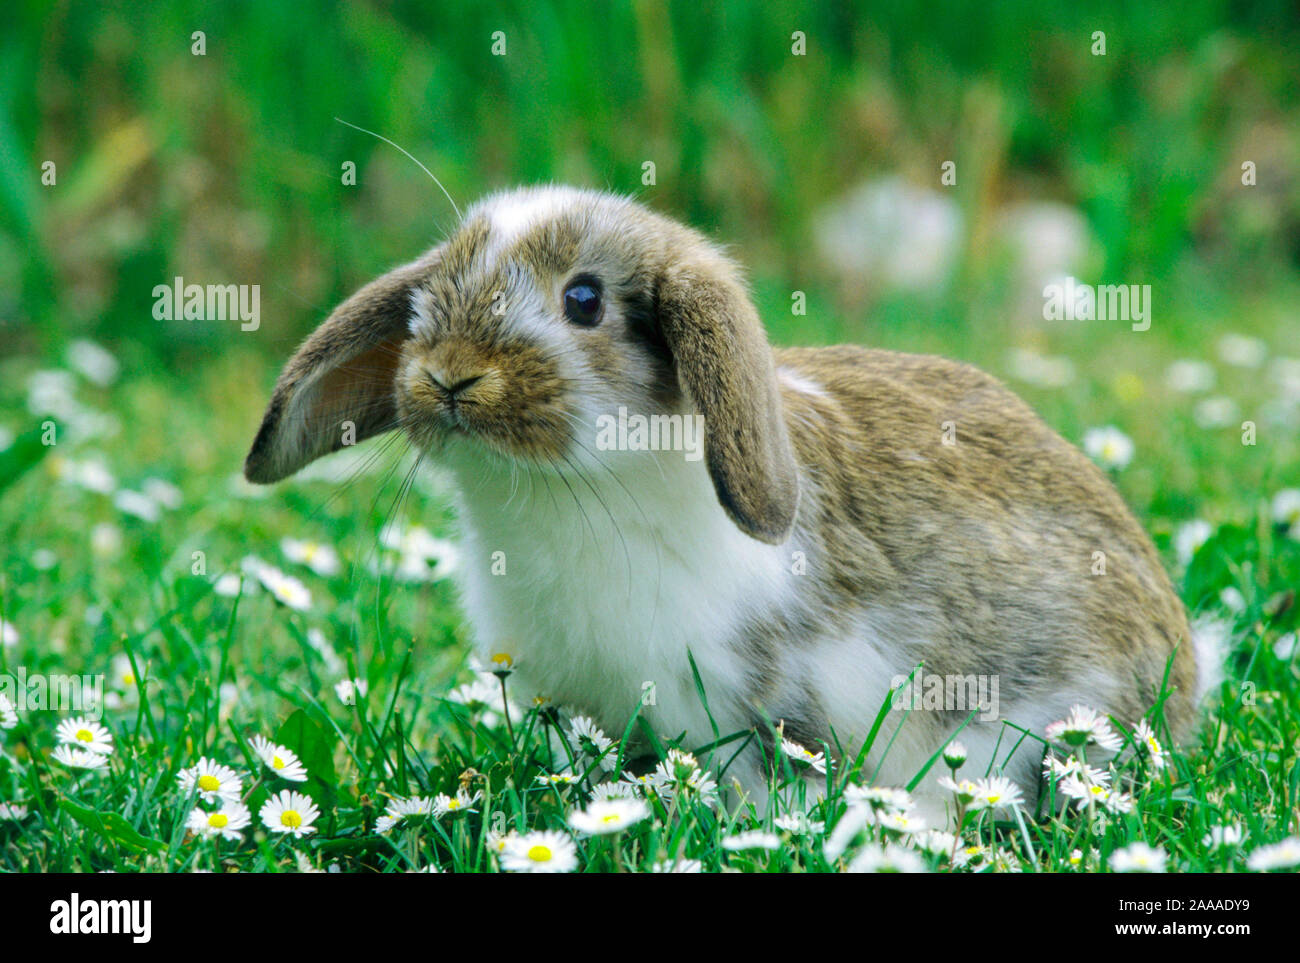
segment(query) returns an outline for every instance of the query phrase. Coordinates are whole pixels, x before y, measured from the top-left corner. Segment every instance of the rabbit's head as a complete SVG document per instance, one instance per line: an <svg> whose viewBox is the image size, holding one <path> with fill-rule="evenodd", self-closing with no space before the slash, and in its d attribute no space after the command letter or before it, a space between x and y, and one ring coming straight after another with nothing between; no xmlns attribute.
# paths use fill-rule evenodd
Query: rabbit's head
<svg viewBox="0 0 1300 963"><path fill-rule="evenodd" d="M779 544L792 530L798 498L797 468L785 426L770 349L737 267L703 236L621 197L568 188L538 186L495 195L474 206L451 237L419 259L376 279L344 302L300 347L281 375L244 467L249 480L266 484L286 477L323 454L396 428L425 450L520 461L543 471L596 461L617 470L618 453L596 450L597 420L623 410L643 416L695 413L704 416L704 459L719 502L738 527L756 539Z"/></svg>

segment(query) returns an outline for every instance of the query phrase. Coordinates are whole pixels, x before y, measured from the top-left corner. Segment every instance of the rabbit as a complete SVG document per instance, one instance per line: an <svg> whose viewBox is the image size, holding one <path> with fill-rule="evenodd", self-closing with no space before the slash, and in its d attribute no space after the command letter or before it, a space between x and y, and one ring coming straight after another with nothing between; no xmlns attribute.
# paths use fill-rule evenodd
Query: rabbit
<svg viewBox="0 0 1300 963"><path fill-rule="evenodd" d="M714 754L724 779L763 803L776 732L842 766L852 761L892 689L912 673L995 681L996 716L950 705L889 711L862 769L879 784L906 785L960 727L971 776L1002 771L1032 800L1040 787L1044 727L1082 702L1133 725L1169 690L1162 711L1176 741L1189 737L1197 710L1198 669L1186 613L1150 541L1104 473L994 377L958 361L851 346L771 348L738 265L709 238L626 197L563 186L532 186L494 194L475 204L444 243L359 289L310 335L284 367L244 466L250 482L273 483L345 444L398 428L454 475L464 542L459 589L481 658L512 667L512 697L525 704L535 696L589 716L617 739L636 710L656 734L699 746L751 729L755 738L732 760L735 742ZM931 813L943 811L939 763L915 789ZM658 445L635 427L658 417ZM700 418L703 446L688 443ZM606 429L621 416L626 434Z"/></svg>

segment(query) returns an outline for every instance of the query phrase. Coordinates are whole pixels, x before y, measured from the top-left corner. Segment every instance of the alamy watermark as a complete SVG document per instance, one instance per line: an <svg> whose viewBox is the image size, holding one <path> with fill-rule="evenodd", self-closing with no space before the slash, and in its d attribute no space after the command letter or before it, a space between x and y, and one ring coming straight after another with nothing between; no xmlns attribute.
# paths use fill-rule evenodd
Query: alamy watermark
<svg viewBox="0 0 1300 963"><path fill-rule="evenodd" d="M1043 292L1044 301L1043 316L1044 320L1119 320L1131 322L1133 331L1147 331L1151 324L1151 285L1092 285L1077 281L1071 276L1061 281L1046 285Z"/></svg>
<svg viewBox="0 0 1300 963"><path fill-rule="evenodd" d="M11 673L0 673L0 692L18 712L46 710L75 713L97 722L102 716L104 704L104 675L76 675L28 673L25 667L19 666Z"/></svg>
<svg viewBox="0 0 1300 963"><path fill-rule="evenodd" d="M626 406L620 406L617 415L603 414L596 418L596 446L598 450L639 451L682 451L686 461L698 461L703 454L704 415L660 414L649 415L629 414Z"/></svg>
<svg viewBox="0 0 1300 963"><path fill-rule="evenodd" d="M154 287L152 293L154 299L153 316L156 320L170 320L241 321L240 328L244 331L256 331L260 325L260 285L213 284L203 285L185 283L182 277L176 276L172 284L159 284Z"/></svg>
<svg viewBox="0 0 1300 963"><path fill-rule="evenodd" d="M952 711L967 712L978 710L980 721L993 721L999 715L999 677L995 675L918 673L911 675L896 675L891 679L890 686L892 691L891 706L894 711Z"/></svg>

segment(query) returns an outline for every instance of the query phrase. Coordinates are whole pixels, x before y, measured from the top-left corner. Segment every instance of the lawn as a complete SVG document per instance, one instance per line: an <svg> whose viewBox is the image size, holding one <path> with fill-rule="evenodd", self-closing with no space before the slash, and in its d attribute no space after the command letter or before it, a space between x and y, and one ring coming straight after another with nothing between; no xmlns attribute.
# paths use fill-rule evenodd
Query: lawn
<svg viewBox="0 0 1300 963"><path fill-rule="evenodd" d="M745 871L922 870L974 872L1237 871L1300 867L1300 605L1300 252L1299 110L1287 91L1300 28L1267 5L1245 11L1207 2L1164 14L1114 5L1101 17L1110 51L1091 54L1094 23L1065 4L947 19L903 3L887 23L798 4L786 18L745 5L614 6L588 17L576 3L438 11L403 3L354 5L314 44L295 45L314 4L174 5L137 25L124 4L12 5L1 35L0 174L0 681L0 846L2 871ZM1060 778L1054 808L995 804L977 783L958 836L905 824L905 787L874 785L856 747L804 746L835 758L824 776L793 748L779 757L770 807L718 798L719 770L747 734L657 734L659 770L625 775L624 732L597 733L545 706L511 705L508 666L474 666L454 586L457 532L448 480L395 437L332 456L274 488L248 486L239 470L279 366L295 345L348 291L430 246L455 223L444 193L399 150L339 123L336 117L385 134L434 171L461 208L491 188L550 179L625 191L718 237L745 265L774 343L854 342L961 358L1000 376L1072 443L1110 426L1132 443L1131 459L1097 453L1160 551L1191 614L1222 628L1226 666L1194 745L1168 746L1158 711L1150 719L1159 751L1132 737L1136 718L1105 723L1131 742L1103 791L1077 801ZM935 284L857 287L823 261L817 224L858 185L897 171L960 214L959 239ZM1152 323L1045 321L1036 288L1026 305L1017 256L996 244L1004 212L1030 199L1077 210L1088 237L1076 270L1091 282L1152 285ZM261 285L261 324L156 320L153 290L174 279ZM78 706L48 707L60 679L86 679ZM791 57L790 31L805 30L815 55ZM959 177L946 195L939 164L953 156ZM600 83L591 81L594 50L628 51L600 62ZM1242 184L1241 161L1258 163L1258 184ZM506 32L506 56L492 55L494 30Z"/></svg>

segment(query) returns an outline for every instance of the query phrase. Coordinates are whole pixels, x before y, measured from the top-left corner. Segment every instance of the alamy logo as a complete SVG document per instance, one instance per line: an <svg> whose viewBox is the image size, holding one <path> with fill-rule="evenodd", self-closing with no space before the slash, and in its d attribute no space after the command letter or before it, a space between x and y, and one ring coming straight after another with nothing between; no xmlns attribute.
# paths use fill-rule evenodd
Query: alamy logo
<svg viewBox="0 0 1300 963"><path fill-rule="evenodd" d="M28 673L24 666L17 666L12 673L0 673L0 693L20 712L49 710L78 713L97 722L102 715L104 700L104 675L77 675Z"/></svg>
<svg viewBox="0 0 1300 963"><path fill-rule="evenodd" d="M979 720L987 722L997 718L999 710L999 677L995 675L934 674L917 672L914 676L898 675L891 678L892 710L979 712Z"/></svg>
<svg viewBox="0 0 1300 963"><path fill-rule="evenodd" d="M61 935L92 934L129 934L135 943L148 943L151 938L151 900L113 900L81 899L75 891L68 900L56 900L51 905L50 933Z"/></svg>
<svg viewBox="0 0 1300 963"><path fill-rule="evenodd" d="M260 285L185 284L184 279L178 275L171 284L157 284L151 292L154 298L153 317L157 320L191 320L224 321L239 320L242 331L256 331L260 325Z"/></svg>
<svg viewBox="0 0 1300 963"><path fill-rule="evenodd" d="M1043 290L1044 303L1043 316L1045 320L1119 320L1132 322L1132 331L1147 331L1151 326L1151 285L1106 285L1096 286L1076 281L1073 277L1066 277L1063 283L1050 283Z"/></svg>
<svg viewBox="0 0 1300 963"><path fill-rule="evenodd" d="M686 461L698 461L703 455L704 419L702 415L654 415L628 414L626 407L620 406L617 416L610 414L599 415L596 420L597 433L596 447L600 450L639 451L683 451Z"/></svg>

